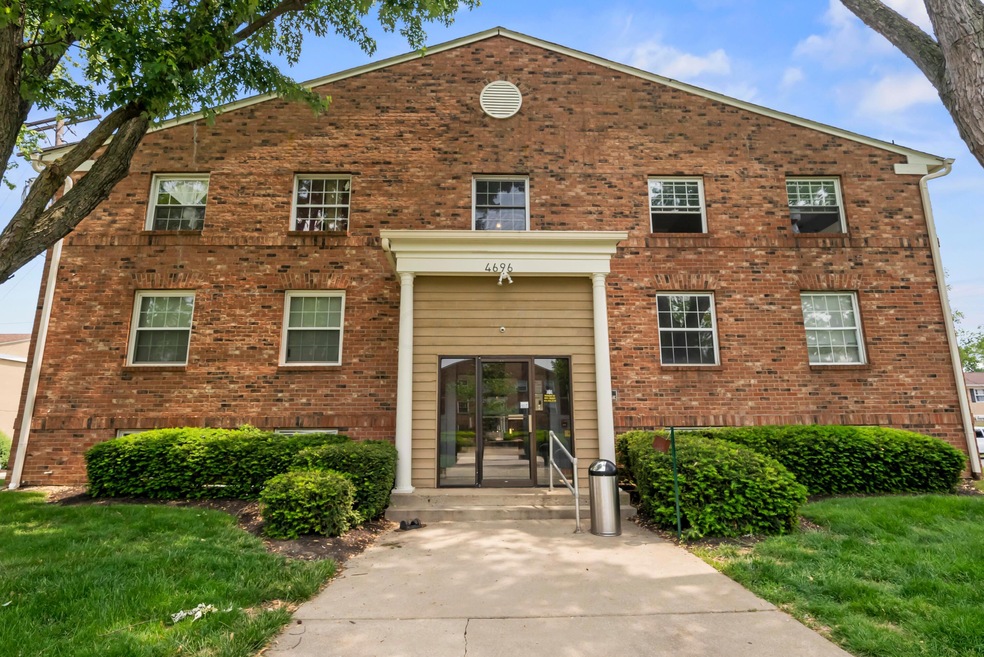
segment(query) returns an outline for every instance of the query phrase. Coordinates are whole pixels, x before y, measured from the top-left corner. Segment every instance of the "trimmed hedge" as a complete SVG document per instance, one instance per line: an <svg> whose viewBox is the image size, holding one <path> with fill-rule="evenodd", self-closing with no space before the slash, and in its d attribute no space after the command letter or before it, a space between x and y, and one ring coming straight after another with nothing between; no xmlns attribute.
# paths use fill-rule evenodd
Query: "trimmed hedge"
<svg viewBox="0 0 984 657"><path fill-rule="evenodd" d="M395 446L388 442L380 441L364 441L312 447L303 450L294 458L292 470L330 470L339 472L347 476L355 486L355 497L354 508L360 522L373 519L382 515L388 505L395 480L397 453Z"/></svg>
<svg viewBox="0 0 984 657"><path fill-rule="evenodd" d="M912 432L888 428L827 425L789 425L700 430L701 435L745 446L777 460L793 473L798 481L807 487L810 495L821 495L929 492L945 493L954 491L966 466L966 455L939 439Z"/></svg>
<svg viewBox="0 0 984 657"><path fill-rule="evenodd" d="M684 433L676 438L682 526L690 537L713 536L735 537L750 534L780 534L790 531L797 525L799 508L806 500L806 488L797 482L791 473L775 460L749 449ZM672 464L670 454L655 451L651 445L657 432L633 431L618 437L616 451L621 473L631 475L641 497L639 511L663 528L674 530L676 523Z"/></svg>
<svg viewBox="0 0 984 657"><path fill-rule="evenodd" d="M95 497L145 497L158 499L201 498L256 499L269 479L288 470L297 454L305 448L348 441L348 437L331 434L311 434L283 435L247 427L233 429L185 428L159 429L121 437L94 445L85 454L89 494Z"/></svg>
<svg viewBox="0 0 984 657"><path fill-rule="evenodd" d="M12 439L0 430L0 469L6 468L9 462Z"/></svg>
<svg viewBox="0 0 984 657"><path fill-rule="evenodd" d="M338 536L346 532L351 526L355 488L345 475L336 472L317 470L299 470L278 475L269 480L260 495L261 512L265 521L264 532L273 539L296 539L299 535L316 534L327 536Z"/></svg>

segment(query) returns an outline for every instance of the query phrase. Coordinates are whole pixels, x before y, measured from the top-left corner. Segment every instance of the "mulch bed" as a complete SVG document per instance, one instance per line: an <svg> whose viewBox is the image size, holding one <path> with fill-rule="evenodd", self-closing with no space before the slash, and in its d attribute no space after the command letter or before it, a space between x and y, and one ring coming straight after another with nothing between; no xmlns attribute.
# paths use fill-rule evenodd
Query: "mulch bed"
<svg viewBox="0 0 984 657"><path fill-rule="evenodd" d="M23 489L47 493L49 503L64 505L78 505L153 504L180 507L193 507L222 511L234 517L239 527L261 539L268 551L296 559L311 560L331 559L342 565L349 559L361 553L375 542L380 536L396 527L395 523L382 519L375 520L353 529L341 537L306 536L293 540L272 540L262 534L263 524L258 501L230 500L158 500L146 498L91 498L84 487L52 487L32 487Z"/></svg>

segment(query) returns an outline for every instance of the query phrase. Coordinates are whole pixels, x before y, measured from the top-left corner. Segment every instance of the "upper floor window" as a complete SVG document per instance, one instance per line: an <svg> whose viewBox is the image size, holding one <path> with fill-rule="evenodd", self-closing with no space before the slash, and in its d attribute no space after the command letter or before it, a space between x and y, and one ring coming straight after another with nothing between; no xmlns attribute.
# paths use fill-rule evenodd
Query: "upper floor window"
<svg viewBox="0 0 984 657"><path fill-rule="evenodd" d="M282 363L287 364L318 365L339 365L342 341L344 291L288 291L286 295L285 314L282 348Z"/></svg>
<svg viewBox="0 0 984 657"><path fill-rule="evenodd" d="M528 179L508 177L482 177L473 179L473 201L474 229L479 230L527 230L529 201L528 190Z"/></svg>
<svg viewBox="0 0 984 657"><path fill-rule="evenodd" d="M838 180L833 178L791 178L786 181L788 203L794 233L846 233L843 208Z"/></svg>
<svg viewBox="0 0 984 657"><path fill-rule="evenodd" d="M716 328L712 294L681 293L657 294L657 309L661 363L665 365L717 365L717 351Z"/></svg>
<svg viewBox="0 0 984 657"><path fill-rule="evenodd" d="M810 364L820 365L835 364L863 364L865 360L856 295L850 292L826 293L810 292L801 294L802 309Z"/></svg>
<svg viewBox="0 0 984 657"><path fill-rule="evenodd" d="M158 231L199 231L203 228L209 182L209 175L189 174L162 174L153 176L152 187L152 195L146 229Z"/></svg>
<svg viewBox="0 0 984 657"><path fill-rule="evenodd" d="M701 233L706 232L706 223L702 181L697 178L652 178L648 180L652 233Z"/></svg>
<svg viewBox="0 0 984 657"><path fill-rule="evenodd" d="M134 365L183 365L187 364L195 296L194 292L182 291L141 291L136 294L128 357L128 363Z"/></svg>
<svg viewBox="0 0 984 657"><path fill-rule="evenodd" d="M347 176L324 176L298 175L295 179L291 230L304 231L347 231L349 226L350 197L351 193L351 178Z"/></svg>
<svg viewBox="0 0 984 657"><path fill-rule="evenodd" d="M971 393L973 403L979 403L984 402L984 388L971 388Z"/></svg>

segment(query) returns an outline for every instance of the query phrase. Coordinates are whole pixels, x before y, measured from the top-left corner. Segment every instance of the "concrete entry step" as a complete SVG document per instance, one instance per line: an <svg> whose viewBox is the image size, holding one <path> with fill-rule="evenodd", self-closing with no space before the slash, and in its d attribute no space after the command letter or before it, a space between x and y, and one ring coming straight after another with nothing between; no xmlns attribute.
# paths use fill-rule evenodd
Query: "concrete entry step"
<svg viewBox="0 0 984 657"><path fill-rule="evenodd" d="M418 488L411 494L393 494L385 517L395 522L417 518L423 523L449 521L541 520L574 519L575 511L573 496L564 488L554 490L535 488L454 488L429 489ZM620 511L623 518L634 515L634 509L630 506L628 494L620 490ZM581 493L580 507L582 520L590 517L589 496L586 490Z"/></svg>

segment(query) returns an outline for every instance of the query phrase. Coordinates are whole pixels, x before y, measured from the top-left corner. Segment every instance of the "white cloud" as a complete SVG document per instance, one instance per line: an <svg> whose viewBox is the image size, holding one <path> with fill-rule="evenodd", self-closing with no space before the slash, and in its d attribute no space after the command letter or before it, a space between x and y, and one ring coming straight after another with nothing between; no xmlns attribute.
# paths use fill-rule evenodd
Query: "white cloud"
<svg viewBox="0 0 984 657"><path fill-rule="evenodd" d="M884 0L886 4L927 32L932 33L932 26L923 0Z"/></svg>
<svg viewBox="0 0 984 657"><path fill-rule="evenodd" d="M837 0L829 0L828 8L822 20L829 26L825 33L811 35L797 44L793 55L818 60L827 66L843 67L862 63L871 56L889 53L894 49L890 43L874 31L868 28ZM897 4L911 4L910 0L893 0Z"/></svg>
<svg viewBox="0 0 984 657"><path fill-rule="evenodd" d="M685 80L692 79L702 75L727 75L732 71L729 57L723 49L718 49L703 55L698 55L684 52L672 46L664 44L657 39L651 39L629 49L626 58L629 64L635 67L650 71L669 78Z"/></svg>
<svg viewBox="0 0 984 657"><path fill-rule="evenodd" d="M898 75L888 75L882 78L865 92L859 104L859 111L863 114L876 116L881 114L899 112L915 105L935 102L939 99L936 90L921 73Z"/></svg>
<svg viewBox="0 0 984 657"><path fill-rule="evenodd" d="M787 67L784 72L780 83L782 88L790 88L803 80L805 76L804 75L803 70L797 67Z"/></svg>

